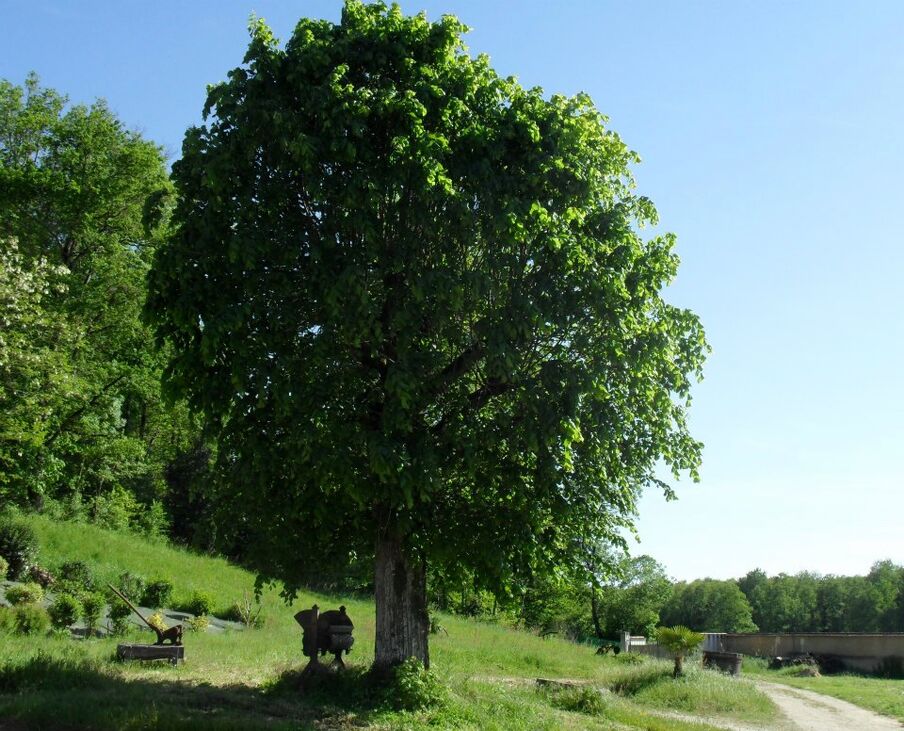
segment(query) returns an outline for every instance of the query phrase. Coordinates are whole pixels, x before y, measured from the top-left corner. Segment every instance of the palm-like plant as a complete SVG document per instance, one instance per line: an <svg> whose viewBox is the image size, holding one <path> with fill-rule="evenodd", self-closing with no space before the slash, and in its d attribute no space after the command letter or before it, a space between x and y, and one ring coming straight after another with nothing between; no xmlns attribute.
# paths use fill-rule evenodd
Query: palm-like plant
<svg viewBox="0 0 904 731"><path fill-rule="evenodd" d="M674 678L683 675L683 662L684 656L696 650L704 639L704 635L681 625L672 627L661 627L657 629L655 636L657 643L674 655Z"/></svg>

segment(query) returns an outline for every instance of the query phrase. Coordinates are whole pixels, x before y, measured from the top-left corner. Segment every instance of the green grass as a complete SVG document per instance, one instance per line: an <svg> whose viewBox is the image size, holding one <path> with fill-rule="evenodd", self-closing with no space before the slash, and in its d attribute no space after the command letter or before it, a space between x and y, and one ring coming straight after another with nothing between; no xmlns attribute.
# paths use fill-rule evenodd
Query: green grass
<svg viewBox="0 0 904 731"><path fill-rule="evenodd" d="M373 658L374 618L373 603L349 597L327 597L306 592L289 608L272 588L263 593L262 629L220 634L186 634L186 663L174 668L164 663L120 663L112 660L117 639L73 640L53 637L27 638L5 635L0 638L0 717L33 728L59 727L62 718L70 729L341 729L366 727L386 729L647 729L651 731L706 730L714 726L666 717L671 711L713 719L723 717L768 723L776 710L746 682L692 668L686 679L672 681L669 663L645 659L641 664L595 655L594 649L499 626L451 616L440 617L448 633L431 636L431 665L448 691L448 701L442 707L416 712L396 712L368 684L364 671ZM199 589L212 595L216 608L226 608L253 588L253 575L222 560L202 556L89 526L55 523L43 517L28 517L41 539L40 562L52 568L74 558L88 562L102 580L113 580L124 571L174 580L176 603ZM344 603L356 626L350 672L324 689L299 693L295 680L305 661L301 653L301 632L293 618L295 612L316 603L327 609ZM575 692L577 701L535 686L537 677L567 679L589 687ZM602 689L598 705L576 696ZM151 634L135 631L132 639L150 642Z"/></svg>
<svg viewBox="0 0 904 731"><path fill-rule="evenodd" d="M766 661L761 659L744 658L744 672L769 681L784 684L835 697L866 709L904 721L904 679L890 679L851 674L823 675L816 677L800 677L795 674L800 670L792 666L777 670L769 670Z"/></svg>

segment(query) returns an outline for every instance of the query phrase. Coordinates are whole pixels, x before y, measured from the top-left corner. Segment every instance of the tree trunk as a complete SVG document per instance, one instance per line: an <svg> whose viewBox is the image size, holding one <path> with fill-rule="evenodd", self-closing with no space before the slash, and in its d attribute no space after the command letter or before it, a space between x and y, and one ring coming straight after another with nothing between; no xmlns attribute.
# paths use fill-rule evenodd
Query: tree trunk
<svg viewBox="0 0 904 731"><path fill-rule="evenodd" d="M599 613L599 606L597 590L596 586L591 586L591 607L592 621L597 638L603 639L603 635Z"/></svg>
<svg viewBox="0 0 904 731"><path fill-rule="evenodd" d="M386 670L413 656L421 661L425 667L429 667L428 639L429 621L426 599L426 568L424 562L412 561L405 555L401 538L395 531L378 533L376 543L375 580L376 628L374 669Z"/></svg>
<svg viewBox="0 0 904 731"><path fill-rule="evenodd" d="M677 678L683 675L683 656L676 654L674 658L674 666L673 677Z"/></svg>

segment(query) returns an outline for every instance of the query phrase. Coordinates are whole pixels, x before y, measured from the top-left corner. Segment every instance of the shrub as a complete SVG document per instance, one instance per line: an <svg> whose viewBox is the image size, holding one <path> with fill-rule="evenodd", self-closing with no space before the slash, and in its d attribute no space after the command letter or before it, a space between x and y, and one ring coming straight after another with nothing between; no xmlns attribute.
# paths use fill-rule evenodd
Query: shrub
<svg viewBox="0 0 904 731"><path fill-rule="evenodd" d="M168 606L172 597L173 589L173 583L166 579L156 579L148 584L142 596L141 603L142 605L153 608L160 608Z"/></svg>
<svg viewBox="0 0 904 731"><path fill-rule="evenodd" d="M35 604L24 604L16 607L14 611L14 623L16 631L20 634L27 635L34 635L45 634L49 631L51 624L50 617L46 609Z"/></svg>
<svg viewBox="0 0 904 731"><path fill-rule="evenodd" d="M0 555L7 563L7 577L13 580L19 580L24 577L35 560L38 544L36 536L32 528L26 523L13 517L5 516L0 518Z"/></svg>
<svg viewBox="0 0 904 731"><path fill-rule="evenodd" d="M195 591L187 601L179 605L179 610L198 616L204 616L209 615L213 607L214 600L210 594L202 591Z"/></svg>
<svg viewBox="0 0 904 731"><path fill-rule="evenodd" d="M440 705L445 701L446 693L444 688L433 673L427 669L415 658L411 657L406 660L395 668L389 686L386 690L388 702L398 710L416 711Z"/></svg>
<svg viewBox="0 0 904 731"><path fill-rule="evenodd" d="M187 629L192 632L206 632L209 625L209 617L205 615L200 615L188 619L185 624Z"/></svg>
<svg viewBox="0 0 904 731"><path fill-rule="evenodd" d="M44 568L34 564L29 570L27 575L29 580L40 585L43 589L48 589L56 582L51 572Z"/></svg>
<svg viewBox="0 0 904 731"><path fill-rule="evenodd" d="M96 592L87 592L82 599L82 618L85 625L86 632L86 636L90 636L94 634L99 623L100 617L103 610L106 605L106 600L103 594Z"/></svg>
<svg viewBox="0 0 904 731"><path fill-rule="evenodd" d="M568 688L554 693L551 699L552 705L563 710L597 716L605 715L607 708L607 703L602 693L597 689L587 686Z"/></svg>
<svg viewBox="0 0 904 731"><path fill-rule="evenodd" d="M92 499L90 510L93 522L102 527L110 530L119 531L128 530L132 521L139 513L141 508L133 494L121 486L117 486L109 492L98 495Z"/></svg>
<svg viewBox="0 0 904 731"><path fill-rule="evenodd" d="M123 634L127 631L129 623L129 618L132 613L131 608L117 596L111 592L109 614L110 625L109 629L111 634L118 636Z"/></svg>
<svg viewBox="0 0 904 731"><path fill-rule="evenodd" d="M158 538L166 535L169 529L169 519L163 504L157 500L153 500L149 506L143 506L135 515L133 519L134 528L140 533L150 538Z"/></svg>
<svg viewBox="0 0 904 731"><path fill-rule="evenodd" d="M63 629L67 628L76 622L82 612L82 607L78 599L69 594L61 593L56 596L53 602L48 609L51 621L55 628Z"/></svg>
<svg viewBox="0 0 904 731"><path fill-rule="evenodd" d="M41 586L32 582L16 586L9 587L6 591L6 598L9 603L14 605L29 604L36 604L42 601L44 597L44 592Z"/></svg>
<svg viewBox="0 0 904 731"><path fill-rule="evenodd" d="M9 564L6 559L0 556L0 581L6 580L9 568Z"/></svg>
<svg viewBox="0 0 904 731"><path fill-rule="evenodd" d="M259 597L250 595L247 591L244 591L242 599L236 602L227 610L218 616L229 621L239 622L250 628L260 627L262 622L260 615L262 610Z"/></svg>
<svg viewBox="0 0 904 731"><path fill-rule="evenodd" d="M93 592L95 587L95 579L92 571L88 563L78 560L63 563L58 570L58 582L68 593L79 594L87 592Z"/></svg>
<svg viewBox="0 0 904 731"><path fill-rule="evenodd" d="M147 585L147 581L143 576L129 572L124 572L119 577L117 583L117 588L129 599L134 602L142 601Z"/></svg>

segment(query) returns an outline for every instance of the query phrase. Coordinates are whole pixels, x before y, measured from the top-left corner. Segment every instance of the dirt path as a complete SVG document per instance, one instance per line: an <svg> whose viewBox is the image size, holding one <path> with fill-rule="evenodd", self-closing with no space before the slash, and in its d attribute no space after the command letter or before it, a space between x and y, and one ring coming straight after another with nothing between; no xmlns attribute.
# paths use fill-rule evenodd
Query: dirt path
<svg viewBox="0 0 904 731"><path fill-rule="evenodd" d="M790 728L801 731L902 731L904 725L895 720L858 707L848 702L825 695L797 688L756 680L756 686L772 700L791 723Z"/></svg>

